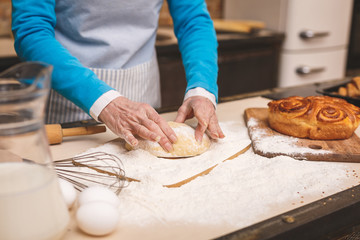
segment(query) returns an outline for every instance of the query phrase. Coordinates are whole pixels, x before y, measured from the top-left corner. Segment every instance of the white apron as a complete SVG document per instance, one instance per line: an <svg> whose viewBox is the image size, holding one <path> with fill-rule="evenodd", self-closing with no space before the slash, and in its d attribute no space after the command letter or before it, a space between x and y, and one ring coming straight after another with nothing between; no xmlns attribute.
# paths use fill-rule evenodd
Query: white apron
<svg viewBox="0 0 360 240"><path fill-rule="evenodd" d="M155 54L151 60L142 64L126 69L115 69L89 68L97 75L99 79L103 81L116 90L122 95L133 101L147 103L155 108L159 108L161 104L160 83L158 65ZM47 107L46 116L46 123L49 124L69 122L92 119L91 117L81 109L71 102L53 90L51 90Z"/></svg>

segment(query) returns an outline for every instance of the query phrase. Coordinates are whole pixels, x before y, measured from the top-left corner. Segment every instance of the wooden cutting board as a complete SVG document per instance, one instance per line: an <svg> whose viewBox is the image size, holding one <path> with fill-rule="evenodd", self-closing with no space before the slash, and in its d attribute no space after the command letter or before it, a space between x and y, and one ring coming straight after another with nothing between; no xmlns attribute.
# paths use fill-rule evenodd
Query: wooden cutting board
<svg viewBox="0 0 360 240"><path fill-rule="evenodd" d="M249 135L252 142L252 146L255 153L270 158L281 155L289 156L296 159L305 160L320 161L343 162L360 162L360 138L355 133L351 138L344 140L313 140L290 137L271 129L268 124L268 108L249 108L245 110L244 117L248 127Z"/></svg>

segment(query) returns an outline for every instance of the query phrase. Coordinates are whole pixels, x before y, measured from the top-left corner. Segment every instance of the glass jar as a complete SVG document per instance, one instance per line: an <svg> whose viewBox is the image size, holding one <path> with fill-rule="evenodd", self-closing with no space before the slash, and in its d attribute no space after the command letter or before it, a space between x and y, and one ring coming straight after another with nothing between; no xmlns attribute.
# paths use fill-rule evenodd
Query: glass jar
<svg viewBox="0 0 360 240"><path fill-rule="evenodd" d="M44 124L44 113L50 86L52 67L39 62L25 62L17 65L0 74L0 239L37 239L60 239L65 232L69 222L69 213L61 192L48 145Z"/></svg>

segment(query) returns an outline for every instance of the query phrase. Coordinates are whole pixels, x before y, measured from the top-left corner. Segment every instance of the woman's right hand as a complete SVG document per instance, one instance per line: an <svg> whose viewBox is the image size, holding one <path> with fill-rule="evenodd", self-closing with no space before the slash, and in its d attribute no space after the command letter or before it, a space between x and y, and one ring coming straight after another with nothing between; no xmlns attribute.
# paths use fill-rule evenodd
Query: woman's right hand
<svg viewBox="0 0 360 240"><path fill-rule="evenodd" d="M143 103L134 102L122 96L115 99L106 106L99 115L99 119L112 131L123 139L132 146L135 146L139 143L135 136L139 136L144 139L158 142L166 151L173 151L172 143L176 143L177 139L176 134L164 119L150 105Z"/></svg>

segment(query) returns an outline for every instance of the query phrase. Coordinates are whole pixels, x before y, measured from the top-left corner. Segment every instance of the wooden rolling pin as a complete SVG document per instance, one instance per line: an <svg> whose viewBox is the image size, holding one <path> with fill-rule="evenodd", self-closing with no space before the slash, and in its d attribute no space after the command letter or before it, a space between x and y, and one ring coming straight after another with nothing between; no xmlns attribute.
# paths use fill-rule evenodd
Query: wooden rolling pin
<svg viewBox="0 0 360 240"><path fill-rule="evenodd" d="M252 30L257 29L261 29L265 28L265 23L260 21L250 20L237 20L217 19L213 19L214 28L218 31L241 32L239 33L250 33Z"/></svg>
<svg viewBox="0 0 360 240"><path fill-rule="evenodd" d="M63 137L71 136L88 135L104 132L106 131L106 127L97 125L91 126L82 127L66 128L62 128L60 124L47 124L49 125L45 125L46 133L48 138L49 144L59 144L63 141Z"/></svg>

